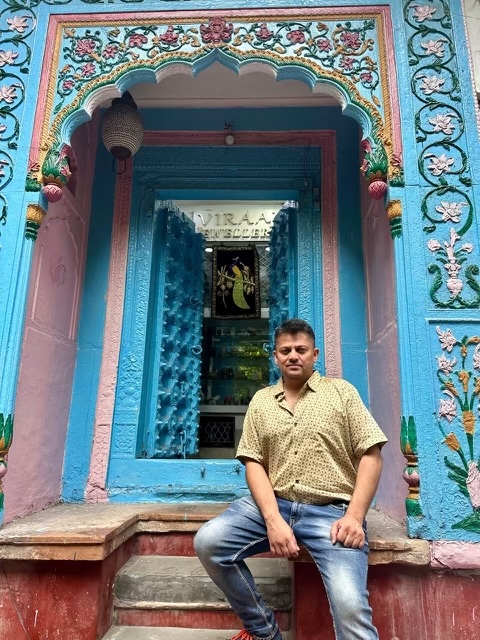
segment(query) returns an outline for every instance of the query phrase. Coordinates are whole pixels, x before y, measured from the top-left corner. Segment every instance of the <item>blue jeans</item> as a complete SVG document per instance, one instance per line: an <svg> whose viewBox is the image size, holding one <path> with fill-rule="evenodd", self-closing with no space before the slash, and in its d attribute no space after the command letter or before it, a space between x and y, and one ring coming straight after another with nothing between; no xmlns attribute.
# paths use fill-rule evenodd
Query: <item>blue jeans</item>
<svg viewBox="0 0 480 640"><path fill-rule="evenodd" d="M214 583L222 590L247 631L257 638L264 640L281 640L282 637L272 611L265 604L257 589L251 573L243 559L270 550L264 520L252 496L247 496L232 503L223 514L206 523L197 533L194 544L198 556ZM333 545L330 539L330 530L333 523L344 515L347 505L310 505L277 498L280 512L285 521L291 526L298 542L306 547L320 571L329 601L337 640L378 640L378 633L372 622L366 585L367 575L368 541L362 549L345 548L340 542Z"/></svg>

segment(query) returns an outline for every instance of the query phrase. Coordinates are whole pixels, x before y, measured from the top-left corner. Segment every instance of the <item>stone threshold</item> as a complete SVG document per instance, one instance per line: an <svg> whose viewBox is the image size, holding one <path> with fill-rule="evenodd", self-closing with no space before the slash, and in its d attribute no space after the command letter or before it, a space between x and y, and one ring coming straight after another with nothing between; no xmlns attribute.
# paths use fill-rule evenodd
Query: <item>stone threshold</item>
<svg viewBox="0 0 480 640"><path fill-rule="evenodd" d="M101 503L97 504L62 504L14 521L0 528L0 560L102 561L122 544L138 533L195 533L202 524L222 512L226 507L227 503L177 503L173 504L145 503L124 504ZM370 509L368 517L369 544L370 548L369 565L398 564L422 566L430 565L429 541L408 538L404 526L376 509ZM295 561L312 561L305 549Z"/></svg>

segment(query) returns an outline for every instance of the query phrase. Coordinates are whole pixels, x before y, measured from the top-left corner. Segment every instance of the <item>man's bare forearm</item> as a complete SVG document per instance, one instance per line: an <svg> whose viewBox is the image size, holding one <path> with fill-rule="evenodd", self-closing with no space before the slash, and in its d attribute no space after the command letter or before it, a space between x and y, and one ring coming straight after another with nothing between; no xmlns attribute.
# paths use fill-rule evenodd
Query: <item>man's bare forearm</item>
<svg viewBox="0 0 480 640"><path fill-rule="evenodd" d="M246 480L251 493L267 525L272 520L280 516L276 499L272 486L263 465L253 460L246 460Z"/></svg>
<svg viewBox="0 0 480 640"><path fill-rule="evenodd" d="M376 492L382 469L383 462L379 446L376 445L367 450L360 460L357 473L357 477L354 490L347 513L353 515L362 523L366 515Z"/></svg>
<svg viewBox="0 0 480 640"><path fill-rule="evenodd" d="M280 514L275 494L267 474L263 466L258 462L251 460L246 460L246 473L247 483L254 499L265 521L270 548L271 552L278 557L294 557L298 556L299 548L292 529Z"/></svg>

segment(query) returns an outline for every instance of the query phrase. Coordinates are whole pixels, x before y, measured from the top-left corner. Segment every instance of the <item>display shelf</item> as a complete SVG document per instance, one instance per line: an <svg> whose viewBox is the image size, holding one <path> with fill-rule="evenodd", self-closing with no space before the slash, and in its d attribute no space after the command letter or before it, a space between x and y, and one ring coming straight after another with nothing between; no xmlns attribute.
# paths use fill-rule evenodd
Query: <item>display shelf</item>
<svg viewBox="0 0 480 640"><path fill-rule="evenodd" d="M269 376L269 360L267 351L269 342L268 321L263 319L226 321L204 318L203 353L201 379L201 407L246 407L256 391L268 384Z"/></svg>

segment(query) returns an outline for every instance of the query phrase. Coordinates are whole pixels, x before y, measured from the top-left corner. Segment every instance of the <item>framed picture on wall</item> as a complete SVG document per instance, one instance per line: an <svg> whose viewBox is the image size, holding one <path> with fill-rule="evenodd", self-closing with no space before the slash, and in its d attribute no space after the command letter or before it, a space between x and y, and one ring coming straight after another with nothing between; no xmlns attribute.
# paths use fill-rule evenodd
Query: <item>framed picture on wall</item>
<svg viewBox="0 0 480 640"><path fill-rule="evenodd" d="M244 319L260 317L260 288L258 252L254 246L213 247L212 276L212 317L222 319Z"/></svg>

